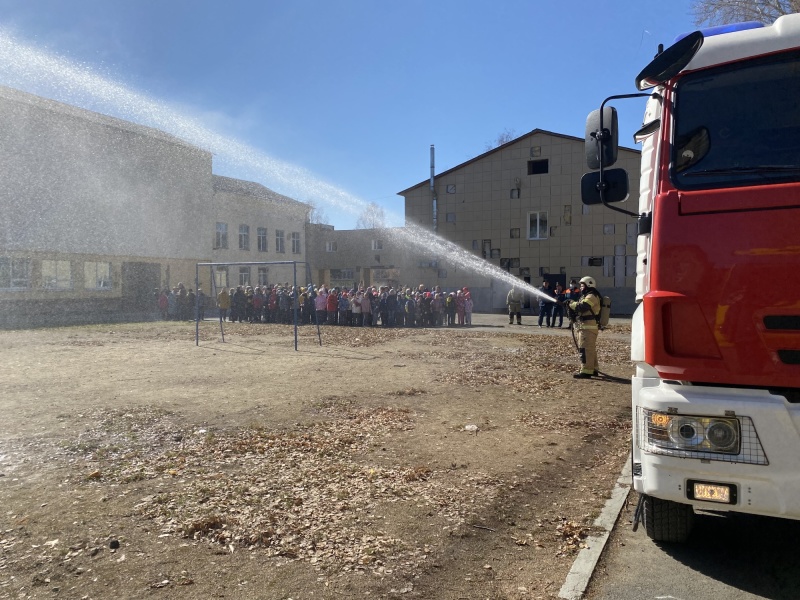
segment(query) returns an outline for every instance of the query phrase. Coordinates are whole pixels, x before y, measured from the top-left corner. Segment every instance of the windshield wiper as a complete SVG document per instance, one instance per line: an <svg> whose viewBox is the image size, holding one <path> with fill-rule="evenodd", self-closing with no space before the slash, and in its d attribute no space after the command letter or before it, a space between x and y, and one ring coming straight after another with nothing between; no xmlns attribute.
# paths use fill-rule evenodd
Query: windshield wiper
<svg viewBox="0 0 800 600"><path fill-rule="evenodd" d="M735 167L707 169L681 173L682 177L708 176L719 175L759 174L778 173L791 173L800 172L800 166L786 165L762 165L760 166Z"/></svg>

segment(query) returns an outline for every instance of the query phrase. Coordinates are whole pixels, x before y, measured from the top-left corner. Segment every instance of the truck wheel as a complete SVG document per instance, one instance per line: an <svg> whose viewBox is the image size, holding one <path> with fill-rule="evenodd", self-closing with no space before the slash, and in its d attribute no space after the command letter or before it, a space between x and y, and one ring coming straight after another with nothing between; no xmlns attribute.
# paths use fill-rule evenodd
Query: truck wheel
<svg viewBox="0 0 800 600"><path fill-rule="evenodd" d="M692 529L694 518L693 508L689 505L645 496L643 518L647 535L655 541L681 543L686 541Z"/></svg>

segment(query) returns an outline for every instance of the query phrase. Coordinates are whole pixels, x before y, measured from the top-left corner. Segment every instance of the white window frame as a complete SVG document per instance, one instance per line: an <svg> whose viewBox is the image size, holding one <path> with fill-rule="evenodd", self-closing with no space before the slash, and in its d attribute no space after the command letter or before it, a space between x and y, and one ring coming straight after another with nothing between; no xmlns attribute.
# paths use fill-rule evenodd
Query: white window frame
<svg viewBox="0 0 800 600"><path fill-rule="evenodd" d="M240 224L239 229L239 249L241 250L250 251L249 240L249 225L244 224Z"/></svg>
<svg viewBox="0 0 800 600"><path fill-rule="evenodd" d="M527 213L527 225L526 227L528 240L541 240L548 239L548 226L547 211L532 211ZM531 221L534 217L536 220L536 231L532 232Z"/></svg>
<svg viewBox="0 0 800 600"><path fill-rule="evenodd" d="M228 288L228 266L217 266L215 270L214 275L215 286L217 289Z"/></svg>
<svg viewBox="0 0 800 600"><path fill-rule="evenodd" d="M238 281L239 281L238 285L245 286L249 286L250 284L251 268L248 266L240 266L238 272Z"/></svg>
<svg viewBox="0 0 800 600"><path fill-rule="evenodd" d="M330 276L331 280L342 281L352 281L354 278L354 270L351 268L345 268L341 269L332 269L330 272Z"/></svg>
<svg viewBox="0 0 800 600"><path fill-rule="evenodd" d="M335 241L327 241L326 244L326 252L337 252L338 250L337 242Z"/></svg>
<svg viewBox="0 0 800 600"><path fill-rule="evenodd" d="M269 268L262 266L258 266L257 271L257 285L262 286L267 285L268 279Z"/></svg>
<svg viewBox="0 0 800 600"><path fill-rule="evenodd" d="M276 243L275 252L280 253L285 253L285 239L283 230L275 230L276 238Z"/></svg>
<svg viewBox="0 0 800 600"><path fill-rule="evenodd" d="M268 252L268 242L267 235L268 237L268 232L266 227L257 227L257 247L259 252Z"/></svg>
<svg viewBox="0 0 800 600"><path fill-rule="evenodd" d="M291 232L290 236L292 249L292 254L302 254L302 250L300 234L299 232Z"/></svg>
<svg viewBox="0 0 800 600"><path fill-rule="evenodd" d="M71 261L43 259L42 262L42 287L49 290L73 290L73 284L71 266Z"/></svg>
<svg viewBox="0 0 800 600"><path fill-rule="evenodd" d="M372 240L372 250L375 251L379 251L383 249L383 240L378 239L376 240Z"/></svg>
<svg viewBox="0 0 800 600"><path fill-rule="evenodd" d="M86 290L105 291L111 291L113 288L113 268L112 263L103 261L88 261L84 263L84 285ZM101 266L105 267L101 274ZM107 269L107 277L105 272Z"/></svg>
<svg viewBox="0 0 800 600"><path fill-rule="evenodd" d="M31 270L30 259L24 258L0 257L0 289L13 290L22 290L30 288L30 276Z"/></svg>
<svg viewBox="0 0 800 600"><path fill-rule="evenodd" d="M216 223L215 241L214 248L217 249L228 249L228 236L227 223L221 222Z"/></svg>

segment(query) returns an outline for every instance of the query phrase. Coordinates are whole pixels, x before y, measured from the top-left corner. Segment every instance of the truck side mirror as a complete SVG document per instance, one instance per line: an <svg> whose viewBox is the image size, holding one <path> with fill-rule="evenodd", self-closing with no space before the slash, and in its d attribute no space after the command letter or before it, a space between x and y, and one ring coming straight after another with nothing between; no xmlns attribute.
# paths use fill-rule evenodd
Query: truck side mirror
<svg viewBox="0 0 800 600"><path fill-rule="evenodd" d="M585 133L585 151L587 166L591 169L599 169L601 165L601 155L603 168L610 167L616 162L618 150L618 121L616 108L609 106L591 112L587 118ZM602 111L602 131L601 128L601 109Z"/></svg>
<svg viewBox="0 0 800 600"><path fill-rule="evenodd" d="M587 205L593 205L612 202L618 202L626 200L629 194L629 184L627 171L623 169L604 169L601 180L601 173L598 171L586 173L581 179L581 195L583 203ZM601 198L601 188L603 191L603 197Z"/></svg>

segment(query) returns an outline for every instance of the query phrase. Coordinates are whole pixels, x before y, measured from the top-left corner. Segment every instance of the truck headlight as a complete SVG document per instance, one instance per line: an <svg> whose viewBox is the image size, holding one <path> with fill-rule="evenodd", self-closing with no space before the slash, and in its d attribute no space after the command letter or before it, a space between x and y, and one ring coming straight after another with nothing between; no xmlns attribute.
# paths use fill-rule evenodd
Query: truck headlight
<svg viewBox="0 0 800 600"><path fill-rule="evenodd" d="M692 451L731 454L739 454L741 434L739 420L735 418L686 415L677 415L653 411L645 411L648 413L647 442L661 448Z"/></svg>
<svg viewBox="0 0 800 600"><path fill-rule="evenodd" d="M768 465L769 461L755 428L752 418L743 415L729 416L682 415L671 412L665 412L638 406L635 413L635 438L637 447L648 453L675 457L749 464Z"/></svg>

